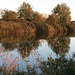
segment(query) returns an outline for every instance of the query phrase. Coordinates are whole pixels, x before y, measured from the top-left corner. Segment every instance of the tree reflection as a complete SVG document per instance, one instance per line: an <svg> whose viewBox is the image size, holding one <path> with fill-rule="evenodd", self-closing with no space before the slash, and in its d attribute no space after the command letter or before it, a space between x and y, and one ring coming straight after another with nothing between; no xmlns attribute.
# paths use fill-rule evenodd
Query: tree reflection
<svg viewBox="0 0 75 75"><path fill-rule="evenodd" d="M15 43L2 43L2 46L5 47L5 50L9 50L7 49L12 50L18 47L17 46Z"/></svg>
<svg viewBox="0 0 75 75"><path fill-rule="evenodd" d="M0 47L0 56L2 63L2 67L0 67L1 68L0 71L1 72L3 71L5 75L11 72L14 73L17 71L17 73L15 74L20 75L24 74L29 75L37 75L36 70L36 68L39 68L41 70L41 74L39 75L74 75L75 73L75 61L72 60L74 59L69 59L69 60L64 57L66 53L67 53L69 49L70 39L69 37L51 37L51 40L49 37L48 41L49 47L51 47L52 50L57 54L61 55L61 57L59 58L53 59L52 57L48 58L48 61L45 61L41 63L42 59L39 53L40 52L36 52L38 51L36 50L40 44L39 38L34 39L30 37L31 38L26 39L28 38L23 38L21 42L20 38L18 42L12 42L12 41L8 43L9 42L3 43L2 42L2 46L5 48ZM13 49L17 48L19 53L20 53L22 57L22 61L23 63L21 65L22 69L21 71L18 71L17 68L18 67L20 70L21 68L17 66L20 66L19 65L18 63L19 61L19 57L15 57L15 55L9 50L15 50ZM30 62L30 58L31 59L29 55L31 54L32 58L32 62ZM25 68L26 68L28 72L24 72L25 70ZM73 58L75 55L74 53ZM23 67L24 66L26 65L26 67ZM6 48L5 49L5 50L2 49ZM9 59L8 57L9 55ZM51 54L52 56L52 53ZM29 64L30 63L32 64Z"/></svg>
<svg viewBox="0 0 75 75"><path fill-rule="evenodd" d="M28 57L31 52L33 49L37 49L39 45L39 41L29 42L28 41L24 43L20 43L18 49L19 47L19 50L23 58Z"/></svg>
<svg viewBox="0 0 75 75"><path fill-rule="evenodd" d="M57 38L48 40L48 44L50 45L52 49L56 54L65 55L67 53L68 53L70 41L70 38L68 37L61 37Z"/></svg>
<svg viewBox="0 0 75 75"><path fill-rule="evenodd" d="M33 34L28 35L30 34L27 34L21 37L13 35L11 36L6 36L8 37L4 36L2 36L4 37L0 36L0 42L1 42L3 47L7 50L7 49L11 50L15 50L13 49L18 48L17 44L21 45L20 46L25 44L27 47L29 45L30 46L30 44L32 44L36 47L38 47L38 43L39 37L38 37L32 33ZM28 42L28 45L27 44ZM28 47L28 48L29 48L29 47Z"/></svg>

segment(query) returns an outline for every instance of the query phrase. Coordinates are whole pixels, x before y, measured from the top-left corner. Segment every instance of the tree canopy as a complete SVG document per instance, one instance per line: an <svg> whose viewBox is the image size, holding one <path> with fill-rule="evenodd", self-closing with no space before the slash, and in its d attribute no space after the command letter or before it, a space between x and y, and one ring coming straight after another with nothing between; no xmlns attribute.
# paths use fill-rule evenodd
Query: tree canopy
<svg viewBox="0 0 75 75"><path fill-rule="evenodd" d="M38 12L34 12L33 15L32 22L45 22L46 18L41 14Z"/></svg>
<svg viewBox="0 0 75 75"><path fill-rule="evenodd" d="M9 10L4 10L3 14L2 15L2 19L5 20L9 21L10 20L16 20L17 18L17 13L15 11Z"/></svg>
<svg viewBox="0 0 75 75"><path fill-rule="evenodd" d="M51 14L51 16L50 14L46 20L46 23L53 25L59 22L59 20L58 16L54 13Z"/></svg>
<svg viewBox="0 0 75 75"><path fill-rule="evenodd" d="M25 2L23 2L23 4L19 7L18 12L18 17L22 19L32 19L33 11L31 5Z"/></svg>
<svg viewBox="0 0 75 75"><path fill-rule="evenodd" d="M61 24L65 23L66 24L70 24L71 20L71 18L70 13L71 15L70 8L66 5L68 4L65 3L61 4L59 6L59 4L54 8L52 12L56 14L59 18L59 20Z"/></svg>

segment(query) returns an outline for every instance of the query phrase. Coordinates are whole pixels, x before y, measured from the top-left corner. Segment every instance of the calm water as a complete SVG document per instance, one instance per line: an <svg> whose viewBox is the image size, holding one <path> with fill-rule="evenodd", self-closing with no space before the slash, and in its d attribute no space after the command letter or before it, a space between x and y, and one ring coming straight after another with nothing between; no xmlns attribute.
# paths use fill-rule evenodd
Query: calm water
<svg viewBox="0 0 75 75"><path fill-rule="evenodd" d="M19 42L15 42L14 40L5 38L3 39L1 39L0 48L0 75L8 75L12 74L23 75L75 75L75 37L54 37L56 38L44 39L39 39L35 40L31 41L33 40L28 41L28 40Z"/></svg>

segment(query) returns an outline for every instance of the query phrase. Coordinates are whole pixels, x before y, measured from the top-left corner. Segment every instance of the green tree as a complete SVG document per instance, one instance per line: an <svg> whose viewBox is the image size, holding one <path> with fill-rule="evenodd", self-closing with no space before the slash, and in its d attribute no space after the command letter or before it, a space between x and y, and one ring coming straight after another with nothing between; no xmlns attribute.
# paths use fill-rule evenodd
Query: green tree
<svg viewBox="0 0 75 75"><path fill-rule="evenodd" d="M3 14L2 15L2 19L5 20L9 21L12 20L16 20L17 18L17 13L14 11L8 10L4 10Z"/></svg>
<svg viewBox="0 0 75 75"><path fill-rule="evenodd" d="M33 11L31 6L30 5L30 4L23 2L23 3L18 10L18 16L20 19L24 19L28 20L32 19L33 15Z"/></svg>
<svg viewBox="0 0 75 75"><path fill-rule="evenodd" d="M54 8L52 12L54 13L59 17L60 23L64 25L67 24L70 24L71 20L71 18L70 13L71 15L70 9L67 5L67 4L64 3L60 5L59 4ZM64 23L65 23L65 24L64 24Z"/></svg>

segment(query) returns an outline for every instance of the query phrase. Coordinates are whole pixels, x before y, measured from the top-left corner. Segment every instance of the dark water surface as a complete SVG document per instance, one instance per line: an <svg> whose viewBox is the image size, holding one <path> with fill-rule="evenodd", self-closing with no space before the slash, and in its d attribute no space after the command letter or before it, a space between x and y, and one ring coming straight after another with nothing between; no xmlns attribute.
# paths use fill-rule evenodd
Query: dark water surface
<svg viewBox="0 0 75 75"><path fill-rule="evenodd" d="M11 39L7 37L8 38L1 38L0 43L0 75L15 75L13 74L18 75L75 75L75 37L69 37L71 36L65 37L67 36L63 36L59 37L56 37L36 39L33 37L30 39L26 38L26 39L24 38L20 39L11 37Z"/></svg>

